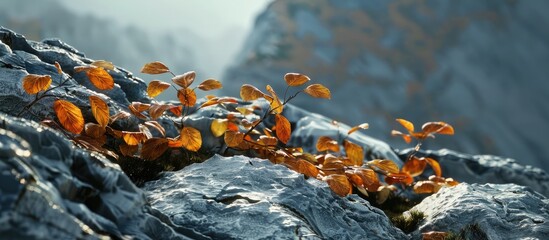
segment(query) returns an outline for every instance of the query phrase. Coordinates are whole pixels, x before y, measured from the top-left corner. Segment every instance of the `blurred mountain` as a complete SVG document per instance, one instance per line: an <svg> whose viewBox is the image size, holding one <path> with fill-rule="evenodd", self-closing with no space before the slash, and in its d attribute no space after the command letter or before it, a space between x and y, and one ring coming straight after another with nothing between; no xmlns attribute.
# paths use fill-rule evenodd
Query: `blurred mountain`
<svg viewBox="0 0 549 240"><path fill-rule="evenodd" d="M451 137L443 136L426 142L428 149L447 147L471 153L496 154L523 160L523 163L549 169L549 164L544 162L549 154L546 138L549 134L549 67L549 15L544 12L549 8L549 1L538 0L466 1L435 0L375 1L351 0L347 1L327 0L310 1L300 0L276 0L256 20L254 27L237 59L224 77L226 95L238 95L241 83L250 83L259 87L269 84L281 93L286 86L282 78L286 72L300 72L309 75L314 81L328 86L332 91L332 100L320 100L302 96L291 101L299 106L349 124L369 122L371 127L366 133L403 148L403 140L389 137L390 130L398 127L394 118L405 118L419 125L427 121L447 121L455 126L456 135Z"/></svg>

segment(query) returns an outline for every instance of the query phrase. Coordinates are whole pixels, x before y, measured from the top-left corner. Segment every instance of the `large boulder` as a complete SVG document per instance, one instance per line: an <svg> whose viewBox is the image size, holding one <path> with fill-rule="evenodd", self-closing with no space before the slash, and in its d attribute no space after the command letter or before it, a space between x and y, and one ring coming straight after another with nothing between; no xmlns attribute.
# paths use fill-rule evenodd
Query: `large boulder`
<svg viewBox="0 0 549 240"><path fill-rule="evenodd" d="M541 0L525 1L464 1L436 0L390 1L278 0L272 2L266 10L257 17L254 27L238 57L224 77L226 95L236 95L242 83L251 83L261 86L269 84L281 92L285 86L282 76L288 72L299 72L309 75L313 80L329 87L332 91L332 101L321 101L304 97L295 99L294 103L309 110L352 125L368 121L372 127L367 133L399 148L405 147L401 140L389 137L390 130L397 127L394 118L406 118L417 124L429 121L446 121L456 126L457 136L440 138L426 143L426 148L435 149L445 147L472 154L493 154L517 159L519 163L549 170L549 165L545 161L549 151L543 144L549 133L549 108L545 103L549 101L547 78L549 71L545 63L549 61L549 28L543 27L549 23L549 16L543 10L549 8L549 2Z"/></svg>

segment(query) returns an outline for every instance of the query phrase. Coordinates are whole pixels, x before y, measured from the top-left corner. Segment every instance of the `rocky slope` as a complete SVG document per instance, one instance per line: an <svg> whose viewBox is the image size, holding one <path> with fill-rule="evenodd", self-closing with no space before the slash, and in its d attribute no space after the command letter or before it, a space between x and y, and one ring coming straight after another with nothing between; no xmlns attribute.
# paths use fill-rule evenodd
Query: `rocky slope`
<svg viewBox="0 0 549 240"><path fill-rule="evenodd" d="M112 90L102 91L89 84L85 74L74 72L74 67L92 62L80 52L59 40L35 42L4 28L0 31L0 239L28 238L33 239L69 238L74 239L188 239L213 239L298 238L311 239L328 238L351 239L419 239L419 233L431 229L456 231L461 225L445 228L444 224L458 217L472 220L463 224L476 223L487 229L486 234L496 239L507 237L490 230L489 224L506 228L523 230L514 233L513 237L540 239L549 229L548 213L549 177L542 169L519 165L512 160L491 156L472 156L449 151L426 151L421 153L436 157L444 167L444 175L463 181L484 183L477 185L465 184L442 190L417 206L427 213L428 217L416 232L406 235L389 222L387 216L357 195L341 198L334 194L324 182L308 179L279 165L273 165L268 161L243 156L229 157L216 156L178 171L165 173L155 181L148 182L143 189L136 187L113 159L77 147L60 132L36 123L44 117L53 116L52 100L43 99L21 118L13 117L33 98L22 90L21 79L29 73L52 75L52 86L58 85L62 77L70 77L69 88L50 91L53 96L69 100L79 106L88 122L92 119L88 96L102 94L113 111L127 110L131 101L151 102L145 92L146 84L118 66L110 73L116 84ZM319 135L337 136L350 128L346 125L334 126L329 118L288 105L283 112L294 127L291 143L312 150ZM217 106L202 109L190 115L184 124L200 129L203 137L202 151L213 153L225 153L227 148L222 139L213 136L208 128L214 118L226 117L229 112L227 107ZM361 133L351 135L353 140L367 149L364 159L387 158L401 164L407 152L395 152L388 144ZM478 216L466 210L473 208L488 212L500 212L502 208L505 215L489 214L489 220L473 222ZM258 105L263 110L257 110L252 117L262 116L267 107L266 101L246 102L239 101L238 106ZM136 129L140 119L130 118L118 126L127 129ZM166 126L167 135L172 136L178 132L169 121L159 121ZM445 201L449 196L463 196L464 201ZM53 64L57 60L65 73L58 74ZM272 127L273 121L268 118L262 127ZM452 214L439 214L446 209L451 210Z"/></svg>
<svg viewBox="0 0 549 240"><path fill-rule="evenodd" d="M421 0L405 1L308 1L276 0L256 20L255 26L233 67L228 70L225 77L227 94L236 95L241 84L250 82L273 85L274 89L282 89L282 76L287 72L301 72L326 85L333 91L332 101L318 101L305 98L295 100L297 105L349 124L367 122L376 127L370 130L369 134L402 148L401 140L389 138L389 131L396 126L394 118L405 118L419 124L427 121L442 120L454 124L458 134L451 138L441 138L426 144L430 148L449 147L463 152L500 155L517 159L523 164L549 169L546 159L549 149L543 145L549 132L549 109L546 104L549 100L547 78L549 71L545 63L549 61L549 30L543 26L549 24L549 18L543 9L549 8L549 2L541 0L527 1L425 1Z"/></svg>

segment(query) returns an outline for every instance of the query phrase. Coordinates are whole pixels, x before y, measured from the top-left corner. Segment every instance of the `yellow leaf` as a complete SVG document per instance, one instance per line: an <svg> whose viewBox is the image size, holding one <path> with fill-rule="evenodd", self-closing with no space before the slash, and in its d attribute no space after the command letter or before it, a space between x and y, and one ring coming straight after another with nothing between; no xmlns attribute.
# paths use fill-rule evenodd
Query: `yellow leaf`
<svg viewBox="0 0 549 240"><path fill-rule="evenodd" d="M64 128L70 132L76 134L80 134L84 128L84 119L80 109L76 106L68 101L62 100L56 100L54 103L54 110L59 121Z"/></svg>
<svg viewBox="0 0 549 240"><path fill-rule="evenodd" d="M304 92L308 94L313 97L318 98L322 98L329 99L331 98L331 94L329 89L324 86L320 84L311 84L313 85L309 85L306 89L305 87Z"/></svg>
<svg viewBox="0 0 549 240"><path fill-rule="evenodd" d="M257 88L253 86L248 84L243 84L240 90L240 95L243 101L252 101L265 96L266 95Z"/></svg>
<svg viewBox="0 0 549 240"><path fill-rule="evenodd" d="M214 119L211 124L210 128L212 133L215 137L219 137L223 135L227 129L228 125L228 120L226 119Z"/></svg>
<svg viewBox="0 0 549 240"><path fill-rule="evenodd" d="M352 193L352 186L347 177L347 176L339 174L334 174L330 175L325 179L331 189L338 195L342 197L344 197Z"/></svg>
<svg viewBox="0 0 549 240"><path fill-rule="evenodd" d="M218 89L222 88L222 85L220 81L213 79L208 79L199 84L198 88L204 91L206 91Z"/></svg>
<svg viewBox="0 0 549 240"><path fill-rule="evenodd" d="M147 93L149 96L149 97L153 98L157 96L171 86L169 83L163 82L158 80L154 80L150 82L147 88Z"/></svg>
<svg viewBox="0 0 549 240"><path fill-rule="evenodd" d="M299 159L296 164L297 166L297 172L301 173L307 176L315 178L318 176L319 172L319 171L316 167L316 166L309 162L305 160Z"/></svg>
<svg viewBox="0 0 549 240"><path fill-rule="evenodd" d="M91 82L94 86L101 90L109 90L113 88L114 86L114 81L112 77L105 69L98 67L94 67L85 72Z"/></svg>
<svg viewBox="0 0 549 240"><path fill-rule="evenodd" d="M100 98L93 95L89 97L90 104L91 106L92 114L98 123L100 125L104 127L108 125L110 116L108 105Z"/></svg>
<svg viewBox="0 0 549 240"><path fill-rule="evenodd" d="M285 144L288 142L291 136L291 125L289 121L283 116L279 114L277 114L276 116L275 114L276 134L278 139Z"/></svg>
<svg viewBox="0 0 549 240"><path fill-rule="evenodd" d="M23 79L23 89L29 94L35 94L41 91L43 91L47 90L50 86L52 81L51 76L47 75L43 75L29 74L30 75L26 75Z"/></svg>
<svg viewBox="0 0 549 240"><path fill-rule="evenodd" d="M145 134L142 132L134 132L122 131L123 138L127 145L137 145L142 142L146 140L147 138L146 134Z"/></svg>
<svg viewBox="0 0 549 240"><path fill-rule="evenodd" d="M407 131L411 133L414 132L414 125L410 122L404 119L396 119L396 121L402 125L406 130L407 128Z"/></svg>
<svg viewBox="0 0 549 240"><path fill-rule="evenodd" d="M377 159L368 162L368 166L371 168L373 167L388 173L399 173L399 167L393 161L389 160L381 160Z"/></svg>
<svg viewBox="0 0 549 240"><path fill-rule="evenodd" d="M183 88L187 88L194 82L196 74L194 71L190 71L183 74L179 75L178 75L172 78L172 81Z"/></svg>
<svg viewBox="0 0 549 240"><path fill-rule="evenodd" d="M190 151L197 152L200 148L202 144L202 139L200 131L194 128L190 127L185 127L181 130L180 139L183 147Z"/></svg>
<svg viewBox="0 0 549 240"><path fill-rule="evenodd" d="M285 74L284 78L286 82L289 86L299 86L304 84L309 81L310 81L310 78L308 76L298 73L289 73Z"/></svg>
<svg viewBox="0 0 549 240"><path fill-rule="evenodd" d="M240 145L240 143L242 143L244 139L244 134L236 131L226 131L225 133L224 140L228 147L236 147Z"/></svg>
<svg viewBox="0 0 549 240"><path fill-rule="evenodd" d="M166 73L170 71L168 67L162 63L157 61L156 62L152 62L145 64L141 70L141 73L150 74L159 74Z"/></svg>
<svg viewBox="0 0 549 240"><path fill-rule="evenodd" d="M90 64L97 67L105 68L103 69L107 70L114 70L114 66L112 62L107 61L103 60L98 60L93 62Z"/></svg>
<svg viewBox="0 0 549 240"><path fill-rule="evenodd" d="M54 65L56 68L58 73L61 74L63 73L62 69L60 65L56 60L54 63Z"/></svg>
<svg viewBox="0 0 549 240"><path fill-rule="evenodd" d="M271 111L275 114L278 114L283 112L283 104L272 87L269 84L268 86L267 84L266 89L271 95L272 96L266 95L262 96L270 102Z"/></svg>
<svg viewBox="0 0 549 240"><path fill-rule="evenodd" d="M363 148L360 146L345 139L344 144L344 148L347 155L353 164L353 165L358 166L362 166L364 157Z"/></svg>
<svg viewBox="0 0 549 240"><path fill-rule="evenodd" d="M182 105L191 107L195 105L197 100L197 98L196 94L194 90L189 88L184 88L178 90L177 96L180 101Z"/></svg>
<svg viewBox="0 0 549 240"><path fill-rule="evenodd" d="M168 140L164 138L153 138L149 139L143 143L141 153L141 157L146 160L154 160L161 156L169 147L168 144Z"/></svg>
<svg viewBox="0 0 549 240"><path fill-rule="evenodd" d="M325 136L321 136L317 141L316 147L318 152L327 151L327 150L335 152L339 152L340 150L338 142L334 140L329 137Z"/></svg>
<svg viewBox="0 0 549 240"><path fill-rule="evenodd" d="M367 129L369 128L369 124L367 123L362 123L362 124L355 126L350 129L347 134L349 135L354 132L360 129Z"/></svg>

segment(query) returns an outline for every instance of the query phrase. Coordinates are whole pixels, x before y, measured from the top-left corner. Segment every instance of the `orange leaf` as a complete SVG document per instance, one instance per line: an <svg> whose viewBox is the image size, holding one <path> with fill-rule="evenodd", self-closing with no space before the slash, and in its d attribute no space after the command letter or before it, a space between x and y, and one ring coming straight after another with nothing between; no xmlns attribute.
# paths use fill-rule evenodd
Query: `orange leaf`
<svg viewBox="0 0 549 240"><path fill-rule="evenodd" d="M111 123L117 121L119 119L126 119L130 117L131 115L128 113L124 111L121 111L119 112L114 115L110 117L110 121Z"/></svg>
<svg viewBox="0 0 549 240"><path fill-rule="evenodd" d="M139 102L132 102L129 106L129 108L130 112L139 118L144 119L148 118L140 112L142 112L145 111L149 109L151 105L150 104L146 104Z"/></svg>
<svg viewBox="0 0 549 240"><path fill-rule="evenodd" d="M81 146L91 151L94 151L102 154L106 156L109 156L117 160L119 156L115 153L102 147L104 143L97 139L92 138L84 135L77 135L72 139L76 144Z"/></svg>
<svg viewBox="0 0 549 240"><path fill-rule="evenodd" d="M159 74L166 73L170 71L168 67L162 63L157 61L153 62L151 62L144 65L141 70L141 73L150 74Z"/></svg>
<svg viewBox="0 0 549 240"><path fill-rule="evenodd" d="M202 139L200 131L194 128L190 127L185 127L181 130L180 139L183 147L190 151L197 152L200 148L202 144Z"/></svg>
<svg viewBox="0 0 549 240"><path fill-rule="evenodd" d="M239 146L242 141L243 143L244 138L244 134L236 131L226 131L225 133L224 140L228 147L235 147Z"/></svg>
<svg viewBox="0 0 549 240"><path fill-rule="evenodd" d="M137 145L147 139L147 137L144 133L140 132L134 132L122 131L123 138L127 145Z"/></svg>
<svg viewBox="0 0 549 240"><path fill-rule="evenodd" d="M163 136L165 136L165 131L164 127L157 122L155 121L148 121L143 123L145 126L150 127L156 130Z"/></svg>
<svg viewBox="0 0 549 240"><path fill-rule="evenodd" d="M410 122L404 119L399 119L401 118L395 120L402 125L406 130L407 128L407 131L411 133L414 132L414 125Z"/></svg>
<svg viewBox="0 0 549 240"><path fill-rule="evenodd" d="M318 152L327 151L339 152L340 150L338 142L334 140L329 137L325 136L321 136L317 141L316 147Z"/></svg>
<svg viewBox="0 0 549 240"><path fill-rule="evenodd" d="M100 98L92 95L93 96L89 96L89 99L91 107L92 114L96 120L99 124L100 125L104 127L108 125L110 116L108 105Z"/></svg>
<svg viewBox="0 0 549 240"><path fill-rule="evenodd" d="M440 185L434 182L430 181L419 181L414 185L413 189L415 193L420 194L428 194L437 192L441 187Z"/></svg>
<svg viewBox="0 0 549 240"><path fill-rule="evenodd" d="M54 103L54 110L59 121L64 128L70 132L75 134L79 134L84 128L84 119L80 109L76 106L68 101L62 100L56 100Z"/></svg>
<svg viewBox="0 0 549 240"><path fill-rule="evenodd" d="M413 183L414 182L413 178L410 174L401 172L403 173L390 173L386 176L385 181L387 184L391 184L402 183L406 185L409 185Z"/></svg>
<svg viewBox="0 0 549 240"><path fill-rule="evenodd" d="M342 197L344 197L352 193L352 186L347 177L348 176L338 174L334 174L325 178L326 181L331 189L338 195Z"/></svg>
<svg viewBox="0 0 549 240"><path fill-rule="evenodd" d="M174 105L168 104L152 104L148 110L149 114L149 115L153 120L158 118L163 115L165 111L171 109L175 107Z"/></svg>
<svg viewBox="0 0 549 240"><path fill-rule="evenodd" d="M173 114L178 117L182 115L182 106L174 106L168 110Z"/></svg>
<svg viewBox="0 0 549 240"><path fill-rule="evenodd" d="M43 75L29 74L30 75L26 75L23 79L23 89L29 94L35 94L41 91L43 91L47 90L50 86L52 81L51 76L47 75Z"/></svg>
<svg viewBox="0 0 549 240"><path fill-rule="evenodd" d="M222 85L220 81L213 79L208 79L199 84L198 88L204 91L208 91L222 88Z"/></svg>
<svg viewBox="0 0 549 240"><path fill-rule="evenodd" d="M257 88L253 86L248 84L243 84L240 90L240 95L243 101L252 101L265 96L265 94Z"/></svg>
<svg viewBox="0 0 549 240"><path fill-rule="evenodd" d="M364 157L363 149L361 146L351 142L345 139L344 144L344 148L347 156L351 161L353 165L358 166L362 166Z"/></svg>
<svg viewBox="0 0 549 240"><path fill-rule="evenodd" d="M393 161L389 160L383 160L375 159L377 160L372 160L367 163L370 168L374 167L374 170L378 169L388 173L399 173L399 167Z"/></svg>
<svg viewBox="0 0 549 240"><path fill-rule="evenodd" d="M194 90L189 88L185 88L178 90L177 96L181 103L182 104L185 106L187 106L191 107L195 105L197 100L197 98L196 94Z"/></svg>
<svg viewBox="0 0 549 240"><path fill-rule="evenodd" d="M56 60L54 63L54 65L56 68L58 73L61 74L63 73L62 69L60 65Z"/></svg>
<svg viewBox="0 0 549 240"><path fill-rule="evenodd" d="M183 88L187 88L194 82L196 74L194 71L190 71L183 74L179 75L178 75L172 78L172 81Z"/></svg>
<svg viewBox="0 0 549 240"><path fill-rule="evenodd" d="M316 166L309 162L305 160L299 159L296 164L297 166L297 172L301 173L307 176L315 178L318 176L319 172L319 171L316 167Z"/></svg>
<svg viewBox="0 0 549 240"><path fill-rule="evenodd" d="M289 86L299 86L304 84L310 80L311 79L307 76L299 73L288 73L286 74L285 74L284 78L286 82Z"/></svg>
<svg viewBox="0 0 549 240"><path fill-rule="evenodd" d="M411 141L412 140L410 135L408 134L404 134L401 132L396 130L392 130L391 133L392 136L401 136L406 143L410 143Z"/></svg>
<svg viewBox="0 0 549 240"><path fill-rule="evenodd" d="M103 60L97 60L93 62L90 65L103 68L103 69L108 70L114 70L114 66L112 62L107 61Z"/></svg>
<svg viewBox="0 0 549 240"><path fill-rule="evenodd" d="M440 177L441 175L441 168L438 162L435 160L431 158L421 158L423 159L429 164L435 173L436 176Z"/></svg>
<svg viewBox="0 0 549 240"><path fill-rule="evenodd" d="M139 146L137 145L128 145L125 143L123 143L119 145L119 149L122 154L122 155L127 156L132 156L136 153L137 153Z"/></svg>
<svg viewBox="0 0 549 240"><path fill-rule="evenodd" d="M143 143L141 153L141 157L146 160L154 160L161 156L169 147L168 144L168 140L164 138L153 138L149 139Z"/></svg>
<svg viewBox="0 0 549 240"><path fill-rule="evenodd" d="M329 89L324 86L320 84L311 84L313 85L309 85L306 89L305 87L304 92L313 97L318 98L322 98L329 99L331 98L331 94Z"/></svg>
<svg viewBox="0 0 549 240"><path fill-rule="evenodd" d="M163 82L158 80L154 80L150 82L147 88L147 94L152 98L156 97L172 85L168 84L170 83Z"/></svg>
<svg viewBox="0 0 549 240"><path fill-rule="evenodd" d="M75 72L78 73L84 71L88 71L94 68L96 68L95 66L89 65L85 65L83 66L78 66L74 67Z"/></svg>
<svg viewBox="0 0 549 240"><path fill-rule="evenodd" d="M414 177L418 176L422 174L426 166L426 161L418 159L419 158L413 157L412 157L405 162L403 167L402 168L402 172L407 173Z"/></svg>
<svg viewBox="0 0 549 240"><path fill-rule="evenodd" d="M454 130L452 126L444 122L427 122L422 126L422 130L424 133L433 134L441 134L452 135L454 134Z"/></svg>
<svg viewBox="0 0 549 240"><path fill-rule="evenodd" d="M275 115L276 130L276 134L279 140L285 144L288 142L291 136L291 125L289 121L283 116L279 114Z"/></svg>
<svg viewBox="0 0 549 240"><path fill-rule="evenodd" d="M276 146L278 142L278 140L277 138L264 135L260 136L257 142L262 145L265 146Z"/></svg>
<svg viewBox="0 0 549 240"><path fill-rule="evenodd" d="M264 95L264 98L268 100L270 103L270 105L272 113L277 114L282 113L283 111L283 104L272 87L269 84L268 86L267 84L266 89L271 95L272 96L266 95Z"/></svg>
<svg viewBox="0 0 549 240"><path fill-rule="evenodd" d="M226 119L214 119L211 124L210 127L210 129L212 133L215 137L219 137L223 135L227 129L228 125L228 120Z"/></svg>
<svg viewBox="0 0 549 240"><path fill-rule="evenodd" d="M97 88L101 90L109 90L113 88L114 86L114 81L112 77L105 69L97 67L89 69L86 73L86 74L93 85Z"/></svg>
<svg viewBox="0 0 549 240"><path fill-rule="evenodd" d="M368 191L372 192L376 192L380 185L380 183L376 173L371 169L359 169L355 171L357 175L359 175L362 179L364 186Z"/></svg>
<svg viewBox="0 0 549 240"><path fill-rule="evenodd" d="M168 142L168 146L171 148L179 148L183 146L182 142L180 140L180 136L178 136L178 137L174 139L175 138L167 138Z"/></svg>
<svg viewBox="0 0 549 240"><path fill-rule="evenodd" d="M354 132L360 129L367 129L369 128L369 124L367 123L363 123L361 124L353 127L346 133L349 135Z"/></svg>

